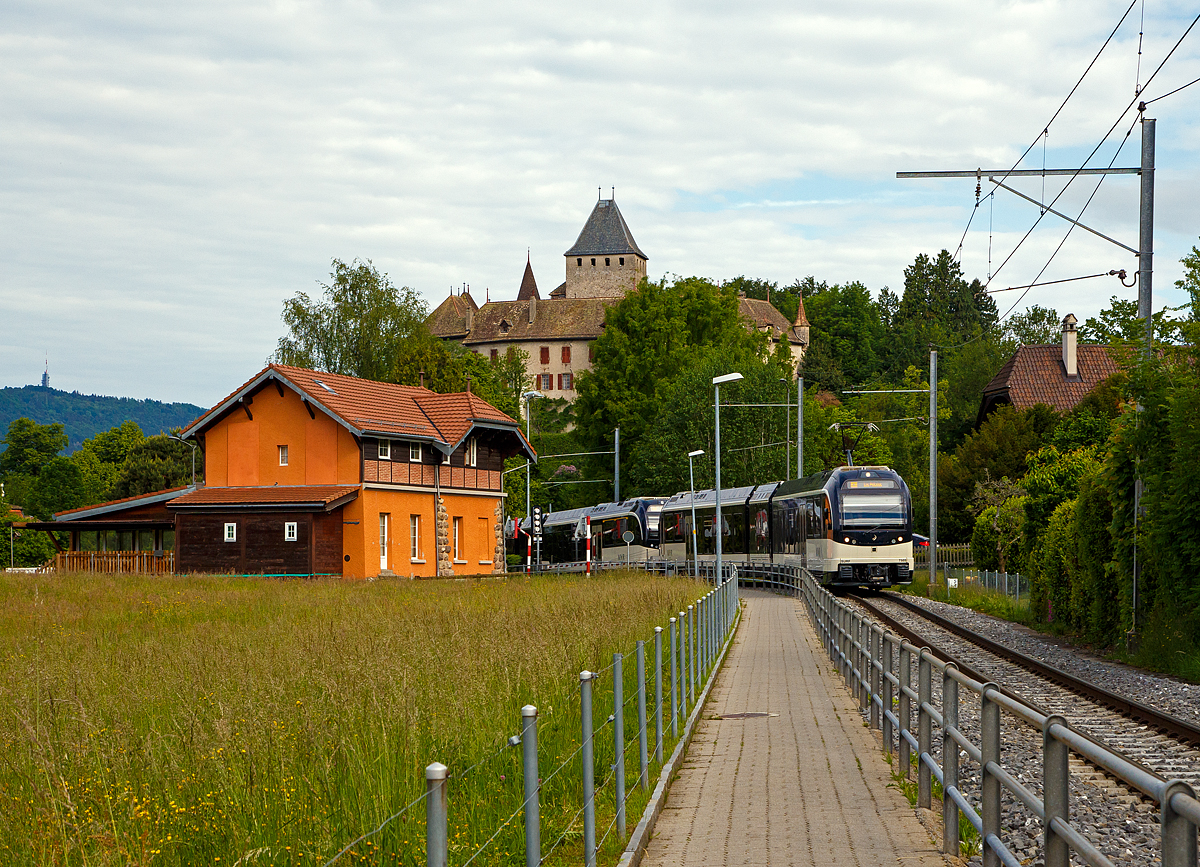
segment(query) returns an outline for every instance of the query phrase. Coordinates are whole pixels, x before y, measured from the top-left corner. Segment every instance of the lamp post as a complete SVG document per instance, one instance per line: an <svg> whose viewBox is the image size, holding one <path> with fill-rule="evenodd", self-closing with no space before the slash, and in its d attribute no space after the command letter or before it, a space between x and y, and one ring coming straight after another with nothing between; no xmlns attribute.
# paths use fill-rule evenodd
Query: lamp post
<svg viewBox="0 0 1200 867"><path fill-rule="evenodd" d="M527 443L530 438L530 400L545 397L542 393L535 390L531 390L523 393L521 397L525 405L527 426L526 437ZM526 464L527 484L526 489L526 517L530 519L530 530L532 533L531 490L531 481L530 462L527 458Z"/></svg>
<svg viewBox="0 0 1200 867"><path fill-rule="evenodd" d="M739 373L732 373L713 378L714 392L715 424L715 523L716 545L716 561L717 583L721 582L723 577L722 564L722 547L723 527L721 507L721 457L720 442L719 385L734 382L744 379L743 375Z"/></svg>
<svg viewBox="0 0 1200 867"><path fill-rule="evenodd" d="M698 556L697 533L696 516L694 498L695 485L694 487L693 458L704 454L704 450L696 450L688 453L689 465L690 496L692 524L693 570L694 576L698 576Z"/></svg>
<svg viewBox="0 0 1200 867"><path fill-rule="evenodd" d="M196 445L188 440L184 439L181 435L167 434L168 438L182 443L191 447L192 453L192 480L191 484L194 489L195 486L195 463Z"/></svg>
<svg viewBox="0 0 1200 867"><path fill-rule="evenodd" d="M782 377L777 380L785 385L786 419L785 428L785 452L786 458L785 479L791 479L790 462L790 392L787 386L788 382L787 378Z"/></svg>

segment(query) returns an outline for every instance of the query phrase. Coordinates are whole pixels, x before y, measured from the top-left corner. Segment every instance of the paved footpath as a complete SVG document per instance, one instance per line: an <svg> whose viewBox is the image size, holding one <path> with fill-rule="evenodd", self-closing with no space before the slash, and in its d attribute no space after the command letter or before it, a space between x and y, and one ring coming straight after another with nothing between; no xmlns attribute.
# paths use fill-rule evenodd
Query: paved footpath
<svg viewBox="0 0 1200 867"><path fill-rule="evenodd" d="M941 867L945 862L902 794L889 786L890 776L875 739L865 727L855 705L820 646L799 600L760 592L742 592L746 603L738 634L716 682L680 772L673 784L642 862L646 867L720 865L893 865ZM773 716L740 720L715 719L718 715L766 711Z"/></svg>

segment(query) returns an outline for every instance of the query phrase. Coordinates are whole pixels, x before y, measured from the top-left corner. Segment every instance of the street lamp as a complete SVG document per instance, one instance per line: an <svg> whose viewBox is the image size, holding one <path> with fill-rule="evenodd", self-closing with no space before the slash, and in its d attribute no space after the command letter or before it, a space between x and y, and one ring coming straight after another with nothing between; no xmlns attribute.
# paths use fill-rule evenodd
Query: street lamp
<svg viewBox="0 0 1200 867"><path fill-rule="evenodd" d="M690 496L691 506L693 549L693 572L694 576L698 576L698 554L696 517L694 497L695 488L694 484L693 459L696 457L704 454L704 450L696 450L688 453L689 465Z"/></svg>
<svg viewBox="0 0 1200 867"><path fill-rule="evenodd" d="M711 379L714 387L715 429L715 522L716 544L716 561L717 583L721 582L723 576L722 567L722 547L723 527L721 507L721 457L720 442L719 385L739 381L745 379L741 373L731 373Z"/></svg>
<svg viewBox="0 0 1200 867"><path fill-rule="evenodd" d="M535 390L531 390L523 393L521 397L525 405L527 426L526 437L527 443L530 438L530 400L545 397L542 393ZM532 531L531 492L531 483L530 462L527 457L526 467L527 479L526 515L531 521L530 531Z"/></svg>
<svg viewBox="0 0 1200 867"><path fill-rule="evenodd" d="M195 488L195 463L196 445L192 442L183 438L182 436L171 434L167 434L168 438L182 443L191 447L192 451L192 487Z"/></svg>
<svg viewBox="0 0 1200 867"><path fill-rule="evenodd" d="M787 377L782 377L777 380L785 385L786 421L785 426L785 448L786 462L785 479L791 479L790 462L790 392L787 387L788 381Z"/></svg>

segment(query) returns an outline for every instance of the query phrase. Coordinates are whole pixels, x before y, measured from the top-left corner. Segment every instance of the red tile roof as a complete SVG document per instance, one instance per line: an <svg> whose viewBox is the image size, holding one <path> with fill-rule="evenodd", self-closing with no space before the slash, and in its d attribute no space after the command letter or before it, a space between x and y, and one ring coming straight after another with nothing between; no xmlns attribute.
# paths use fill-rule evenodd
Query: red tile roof
<svg viewBox="0 0 1200 867"><path fill-rule="evenodd" d="M357 486L318 485L312 486L215 487L205 487L176 498L169 503L169 508L182 508L212 506L296 506L305 505L327 507L339 500L346 498L353 499L359 491Z"/></svg>
<svg viewBox="0 0 1200 867"><path fill-rule="evenodd" d="M1050 344L1021 346L993 379L984 387L980 421L998 404L1010 403L1019 409L1026 409L1038 403L1046 404L1060 412L1070 411L1099 383L1118 371L1119 367L1106 346L1086 345L1077 346L1078 378L1068 379L1062 363L1062 345Z"/></svg>
<svg viewBox="0 0 1200 867"><path fill-rule="evenodd" d="M470 392L439 394L425 388L385 383L277 364L271 364L224 399L188 427L182 435L190 436L203 430L232 408L247 393L271 379L277 379L298 391L319 408L323 409L357 434L366 433L442 443L456 447L476 423L509 429L525 442L519 423Z"/></svg>

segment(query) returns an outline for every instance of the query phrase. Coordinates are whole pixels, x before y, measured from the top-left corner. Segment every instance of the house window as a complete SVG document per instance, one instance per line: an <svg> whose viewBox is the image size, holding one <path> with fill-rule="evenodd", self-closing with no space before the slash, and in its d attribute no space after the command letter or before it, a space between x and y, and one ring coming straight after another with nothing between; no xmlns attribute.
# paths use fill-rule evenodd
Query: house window
<svg viewBox="0 0 1200 867"><path fill-rule="evenodd" d="M605 265L606 267L610 266L610 259L609 257L605 257Z"/></svg>
<svg viewBox="0 0 1200 867"><path fill-rule="evenodd" d="M567 345L562 347L561 352L561 362L564 364L571 364L571 347Z"/></svg>
<svg viewBox="0 0 1200 867"><path fill-rule="evenodd" d="M463 540L462 535L463 519L460 517L454 517L453 522L453 558L455 562L463 562L463 550L462 546Z"/></svg>
<svg viewBox="0 0 1200 867"><path fill-rule="evenodd" d="M493 363L498 361L498 349L494 348L490 350L490 359Z"/></svg>
<svg viewBox="0 0 1200 867"><path fill-rule="evenodd" d="M581 257L577 259L577 266L581 267L583 261Z"/></svg>
<svg viewBox="0 0 1200 867"><path fill-rule="evenodd" d="M381 460L390 460L390 440L382 439L378 441L378 458Z"/></svg>
<svg viewBox="0 0 1200 867"><path fill-rule="evenodd" d="M288 445L279 445L278 448L279 462L279 466L288 466L289 460L288 449Z"/></svg>
<svg viewBox="0 0 1200 867"><path fill-rule="evenodd" d="M560 375L560 389L567 390L573 390L573 378L571 372L567 372Z"/></svg>
<svg viewBox="0 0 1200 867"><path fill-rule="evenodd" d="M624 257L620 257L619 260L619 265L622 266L626 263Z"/></svg>
<svg viewBox="0 0 1200 867"><path fill-rule="evenodd" d="M467 442L466 464L469 468L475 466L475 460L478 456L478 452L475 445L475 437L471 437Z"/></svg>
<svg viewBox="0 0 1200 867"><path fill-rule="evenodd" d="M484 540L484 545L490 545L493 531L488 518L479 517L480 539ZM493 565L493 560L491 558L478 560L480 565ZM484 549L489 552L490 547Z"/></svg>
<svg viewBox="0 0 1200 867"><path fill-rule="evenodd" d="M592 257L590 261L593 268L596 264L596 258Z"/></svg>
<svg viewBox="0 0 1200 867"><path fill-rule="evenodd" d="M390 537L390 513L379 513L379 537L380 569L385 570L389 568L388 553L388 548Z"/></svg>
<svg viewBox="0 0 1200 867"><path fill-rule="evenodd" d="M414 562L424 562L421 553L420 524L420 515L410 515L410 559Z"/></svg>
<svg viewBox="0 0 1200 867"><path fill-rule="evenodd" d="M237 523L224 523L224 542L237 542Z"/></svg>
<svg viewBox="0 0 1200 867"><path fill-rule="evenodd" d="M544 391L552 390L553 386L553 374L541 374L540 377L541 382L539 387Z"/></svg>
<svg viewBox="0 0 1200 867"><path fill-rule="evenodd" d="M422 460L421 447L421 443L409 443L409 460L413 462L419 462Z"/></svg>
<svg viewBox="0 0 1200 867"><path fill-rule="evenodd" d="M293 542L297 541L297 522L285 522L284 529L284 539L288 542Z"/></svg>
<svg viewBox="0 0 1200 867"><path fill-rule="evenodd" d="M550 363L550 349L547 345L543 347L540 347L540 363L545 365Z"/></svg>
<svg viewBox="0 0 1200 867"><path fill-rule="evenodd" d="M588 350L588 359L589 363L594 362L594 347L591 345L589 345Z"/></svg>

